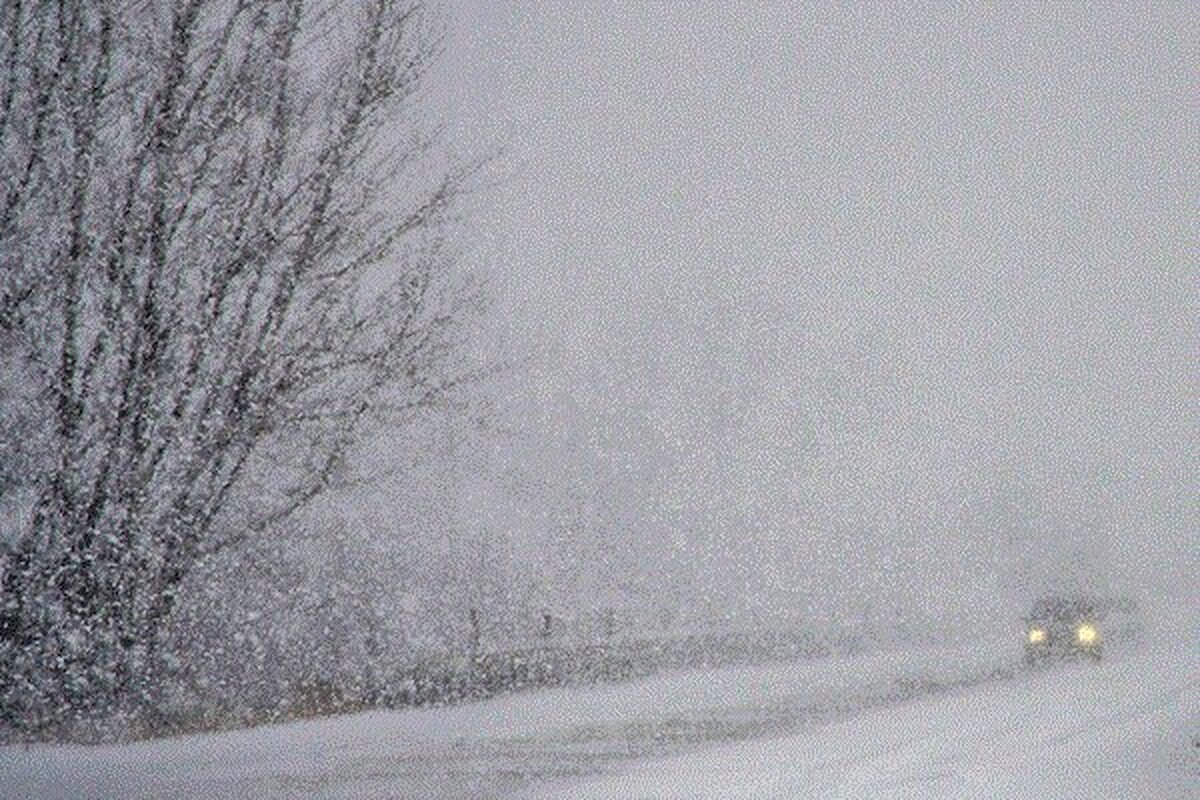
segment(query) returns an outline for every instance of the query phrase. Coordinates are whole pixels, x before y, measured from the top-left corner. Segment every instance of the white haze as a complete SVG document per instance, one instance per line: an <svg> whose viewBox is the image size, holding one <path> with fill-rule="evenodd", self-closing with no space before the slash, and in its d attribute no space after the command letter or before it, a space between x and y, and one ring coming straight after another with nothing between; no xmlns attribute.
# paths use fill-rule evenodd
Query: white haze
<svg viewBox="0 0 1200 800"><path fill-rule="evenodd" d="M1146 604L1186 591L1197 566L1196 286L1197 80L1198 17L1188 5L991 7L684 4L477 4L453 3L455 21L435 94L445 101L452 147L464 152L503 150L473 217L468 260L499 292L495 336L516 354L517 367L490 386L502 423L456 477L455 520L534 583L535 602L557 610L615 606L679 621L816 619L940 619L991 604L1012 608L1050 584L1081 583L1136 595ZM384 481L369 506L379 525L410 510Z"/></svg>

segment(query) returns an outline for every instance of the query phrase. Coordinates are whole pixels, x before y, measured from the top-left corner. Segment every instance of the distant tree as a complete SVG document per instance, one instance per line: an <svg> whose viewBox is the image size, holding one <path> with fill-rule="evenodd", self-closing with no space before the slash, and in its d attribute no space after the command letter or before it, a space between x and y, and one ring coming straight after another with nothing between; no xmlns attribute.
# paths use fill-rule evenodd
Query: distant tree
<svg viewBox="0 0 1200 800"><path fill-rule="evenodd" d="M151 707L164 627L196 567L227 548L274 531L332 485L368 423L431 405L470 376L456 339L479 297L456 279L447 234L448 213L470 174L436 157L417 89L442 44L436 19L418 4L388 0L348 3L295 0L10 1L0 5L0 377L24 388L5 394L0 444L5 463L22 463L30 502L0 519L0 710L9 723L36 730L75 718Z"/></svg>

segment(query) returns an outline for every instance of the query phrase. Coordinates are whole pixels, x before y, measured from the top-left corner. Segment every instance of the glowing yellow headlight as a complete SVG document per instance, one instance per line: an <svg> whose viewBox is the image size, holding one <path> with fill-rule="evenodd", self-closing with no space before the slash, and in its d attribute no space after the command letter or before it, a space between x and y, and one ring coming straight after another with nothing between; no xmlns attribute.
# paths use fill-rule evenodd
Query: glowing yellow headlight
<svg viewBox="0 0 1200 800"><path fill-rule="evenodd" d="M1082 644L1091 644L1095 642L1098 637L1098 633L1094 626L1086 623L1078 627L1076 633L1078 641Z"/></svg>
<svg viewBox="0 0 1200 800"><path fill-rule="evenodd" d="M1028 641L1032 644L1042 643L1046 637L1046 633L1044 630L1037 628L1033 628L1028 633Z"/></svg>

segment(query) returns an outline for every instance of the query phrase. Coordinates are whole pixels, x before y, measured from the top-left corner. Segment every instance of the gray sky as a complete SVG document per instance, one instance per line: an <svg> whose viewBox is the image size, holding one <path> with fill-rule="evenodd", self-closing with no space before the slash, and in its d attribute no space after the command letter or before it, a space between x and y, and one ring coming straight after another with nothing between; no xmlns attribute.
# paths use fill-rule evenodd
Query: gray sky
<svg viewBox="0 0 1200 800"><path fill-rule="evenodd" d="M709 3L472 3L460 0L445 70L454 145L465 151L504 146L500 184L481 202L470 259L494 279L511 346L533 357L509 390L527 442L500 457L560 483L589 485L622 521L605 545L688 586L707 579L719 605L790 605L834 585L902 595L927 608L947 584L992 593L1009 549L990 515L998 495L1018 496L1043 563L1074 559L1081 550L1127 574L1171 575L1181 586L1196 565L1197 166L1200 17L1188 5L1070 4L904 7Z"/></svg>

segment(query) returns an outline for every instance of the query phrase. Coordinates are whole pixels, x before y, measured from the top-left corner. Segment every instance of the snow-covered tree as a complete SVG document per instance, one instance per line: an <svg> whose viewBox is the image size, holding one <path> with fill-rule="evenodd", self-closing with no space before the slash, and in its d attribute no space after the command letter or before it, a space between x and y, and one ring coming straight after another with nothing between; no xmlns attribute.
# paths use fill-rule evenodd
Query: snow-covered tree
<svg viewBox="0 0 1200 800"><path fill-rule="evenodd" d="M468 378L471 368L457 346L464 318L476 312L478 296L456 278L447 237L448 212L470 174L437 155L431 126L423 119L419 87L442 42L436 18L418 4L388 0L346 4L315 0L21 1L0 6L0 412L4 491L0 560L0 709L9 722L34 729L79 717L152 707L165 626L198 565L252 538L271 535L342 477L348 454L370 425L428 406Z"/></svg>

